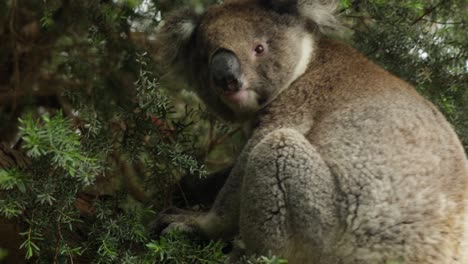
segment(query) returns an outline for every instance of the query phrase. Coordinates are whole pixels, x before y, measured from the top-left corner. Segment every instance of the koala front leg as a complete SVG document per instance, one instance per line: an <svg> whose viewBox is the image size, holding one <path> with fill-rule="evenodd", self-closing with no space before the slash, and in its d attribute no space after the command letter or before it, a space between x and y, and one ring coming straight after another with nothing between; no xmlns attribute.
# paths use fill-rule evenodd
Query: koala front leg
<svg viewBox="0 0 468 264"><path fill-rule="evenodd" d="M340 232L338 227L339 215L337 203L338 196L332 174L320 155L304 136L295 130L291 129L280 129L270 133L252 150L247 163L241 197L240 233L249 254L264 254L271 253L288 259L290 263L342 263L340 259L336 258L334 250Z"/></svg>
<svg viewBox="0 0 468 264"><path fill-rule="evenodd" d="M214 203L209 212L196 214L190 213L185 213L178 210L171 209L160 214L152 225L152 232L157 235L161 233L165 233L174 229L178 229L187 232L197 233L202 236L209 239L231 239L238 234L241 187L249 152L259 141L265 134L267 129L256 131L249 140L241 153L232 169L226 182L218 194Z"/></svg>
<svg viewBox="0 0 468 264"><path fill-rule="evenodd" d="M155 237L173 230L177 230L189 233L195 233L208 239L229 239L234 237L238 232L240 192L243 172L242 166L235 165L232 170L225 184L219 193L210 211L208 212L193 212L176 208L170 208L158 214L155 221L151 225L151 231Z"/></svg>

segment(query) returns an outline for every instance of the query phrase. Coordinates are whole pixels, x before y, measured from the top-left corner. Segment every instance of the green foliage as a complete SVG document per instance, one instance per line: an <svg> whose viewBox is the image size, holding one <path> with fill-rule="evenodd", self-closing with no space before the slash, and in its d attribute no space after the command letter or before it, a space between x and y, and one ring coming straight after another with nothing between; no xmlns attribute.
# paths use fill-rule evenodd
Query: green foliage
<svg viewBox="0 0 468 264"><path fill-rule="evenodd" d="M229 163L244 140L237 130L206 112L192 93L180 92L179 87L167 87L160 81L159 68L151 59L154 28L172 9L188 5L200 9L219 0L192 0L160 1L156 0L80 1L50 0L46 1L0 1L0 129L3 143L23 149L33 161L29 168L0 168L0 216L20 223L21 248L29 262L48 263L223 263L222 243L201 241L175 232L156 240L150 237L146 227L159 211L175 202L174 196L182 195L177 181L184 175L203 177L208 172ZM466 1L403 0L341 0L340 15L355 46L387 69L411 83L445 112L468 148L467 23ZM251 257L245 263L288 263L277 257ZM2 91L15 91L4 100ZM15 83L15 76L19 76L21 83ZM11 25L16 34L9 34ZM0 249L0 259L6 255ZM20 8L14 10L13 2ZM176 205L185 206L188 201Z"/></svg>
<svg viewBox="0 0 468 264"><path fill-rule="evenodd" d="M216 242L212 241L207 244L203 244L203 242L194 240L181 233L173 232L164 236L158 241L153 241L147 244L147 246L151 253L155 258L158 263L189 264L195 264L200 263L209 264L222 263L226 261L226 257L222 252L223 244L220 242Z"/></svg>
<svg viewBox="0 0 468 264"><path fill-rule="evenodd" d="M40 249L36 243L39 241L44 239L42 235L39 233L35 233L31 228L27 231L22 233L20 233L20 235L25 237L25 238L24 242L20 245L20 249L25 249L26 253L25 259L29 259L35 255L39 255Z"/></svg>
<svg viewBox="0 0 468 264"><path fill-rule="evenodd" d="M13 217L18 216L22 213L24 206L23 204L18 201L13 201L12 199L6 200L1 199L3 200L0 200L0 211L1 215L8 219L12 218Z"/></svg>
<svg viewBox="0 0 468 264"><path fill-rule="evenodd" d="M72 128L70 120L65 118L60 113L52 117L45 115L40 116L44 124L41 125L29 115L24 119L20 119L21 126L20 130L23 134L23 139L25 142L24 148L28 150L29 155L34 158L46 157L50 159L52 165L65 170L69 176L78 178L85 186L93 183L95 177L99 171L99 166L96 158L92 158L86 155L81 147L79 134L71 129Z"/></svg>
<svg viewBox="0 0 468 264"><path fill-rule="evenodd" d="M288 262L287 260L274 256L268 256L270 257L265 256L261 256L259 257L251 257L248 259L243 261L242 263L251 264L287 264Z"/></svg>
<svg viewBox="0 0 468 264"><path fill-rule="evenodd" d="M12 170L0 170L0 186L1 190L6 190L4 191L10 190L16 188L21 192L24 193L26 192L25 184L23 176L20 171L19 171L15 169L10 169Z"/></svg>
<svg viewBox="0 0 468 264"><path fill-rule="evenodd" d="M4 259L8 254L9 253L5 250L1 248L0 249L0 260Z"/></svg>
<svg viewBox="0 0 468 264"><path fill-rule="evenodd" d="M157 68L146 53L127 40L131 23L139 23L147 18L135 11L139 1L118 1L114 3L101 3L94 1L69 2L55 0L43 2L22 2L22 7L41 12L40 26L45 38L54 36L47 59L41 64L41 71L65 86L52 87L59 93L51 101L59 101L61 107L36 105L34 100L25 101L30 112L22 115L19 124L20 145L31 159L32 165L26 169L14 168L0 169L0 213L2 217L13 219L21 223L20 247L29 261L67 263L79 262L90 263L154 263L163 253L167 258L164 263L171 263L175 253L181 259L206 258L214 263L214 259L223 257L218 249L222 246L218 243L198 248L185 237L178 241L175 236L152 242L146 227L156 213L171 203L173 194L178 190L176 184L182 175L189 174L199 177L206 175L207 169L203 163L208 153L206 145L207 140L216 140L231 130L217 121L195 102L193 95L175 96L158 83ZM156 253L147 245L166 246ZM173 244L181 247L179 253L168 247ZM69 31L57 29L64 26L69 27ZM196 133L209 129L211 133ZM72 25L71 20L80 22ZM4 120L12 120L7 115ZM200 121L208 116L207 121Z"/></svg>

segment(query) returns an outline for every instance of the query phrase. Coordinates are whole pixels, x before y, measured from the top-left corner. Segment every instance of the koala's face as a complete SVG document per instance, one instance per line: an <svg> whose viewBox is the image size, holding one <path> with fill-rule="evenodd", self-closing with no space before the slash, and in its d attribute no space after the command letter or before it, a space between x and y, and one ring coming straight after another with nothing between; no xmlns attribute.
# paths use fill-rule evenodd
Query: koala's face
<svg viewBox="0 0 468 264"><path fill-rule="evenodd" d="M312 32L309 20L300 15L301 10L291 11L287 9L278 10L265 3L274 3L266 0L231 0L232 2L214 6L201 15L192 13L186 10L175 16L169 18L160 35L165 46L166 60L170 60L174 64L178 63L181 73L185 74L189 82L208 106L226 119L245 119L269 103L283 90L287 88L300 76L305 72L313 54L315 36ZM300 2L288 0L279 2L291 3L292 7L296 8Z"/></svg>
<svg viewBox="0 0 468 264"><path fill-rule="evenodd" d="M234 112L241 115L249 114L256 111L274 99L280 91L286 88L306 70L313 49L312 36L305 29L304 23L296 17L290 15L282 14L253 5L242 5L238 6L220 6L213 8L207 12L201 22L197 32L197 47L201 50L198 59L205 62L202 67L198 69L203 77L203 83L201 89L207 89Z"/></svg>

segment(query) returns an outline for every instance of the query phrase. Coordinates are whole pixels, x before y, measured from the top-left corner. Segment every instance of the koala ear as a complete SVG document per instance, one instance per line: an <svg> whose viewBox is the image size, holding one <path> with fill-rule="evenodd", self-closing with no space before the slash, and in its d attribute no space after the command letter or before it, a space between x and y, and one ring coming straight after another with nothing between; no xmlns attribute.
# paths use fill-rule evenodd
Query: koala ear
<svg viewBox="0 0 468 264"><path fill-rule="evenodd" d="M318 27L320 31L326 33L338 30L340 29L340 25L338 21L335 16L335 12L337 8L338 4L336 0L261 0L265 3L277 11L282 12L295 12L300 16L315 23Z"/></svg>
<svg viewBox="0 0 468 264"><path fill-rule="evenodd" d="M299 0L297 8L300 15L306 18L311 20L317 24L321 32L327 32L339 30L341 26L336 17L335 14L338 5L337 1L333 0Z"/></svg>
<svg viewBox="0 0 468 264"><path fill-rule="evenodd" d="M188 58L189 54L189 48L202 14L188 8L179 10L171 14L165 19L161 23L158 28L156 34L156 59L160 64L169 70L174 70L178 71L180 66L182 66Z"/></svg>

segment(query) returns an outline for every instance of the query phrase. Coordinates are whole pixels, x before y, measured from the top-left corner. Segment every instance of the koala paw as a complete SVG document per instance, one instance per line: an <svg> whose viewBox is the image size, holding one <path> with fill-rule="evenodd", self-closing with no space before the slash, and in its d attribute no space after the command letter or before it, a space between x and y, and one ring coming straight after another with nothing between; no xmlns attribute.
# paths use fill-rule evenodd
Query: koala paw
<svg viewBox="0 0 468 264"><path fill-rule="evenodd" d="M179 222L172 222L174 223L170 223L166 228L161 231L161 235L164 235L171 232L176 231L177 231L185 233L196 233L195 231L196 229L192 226L185 224L187 223Z"/></svg>
<svg viewBox="0 0 468 264"><path fill-rule="evenodd" d="M158 214L156 218L150 226L151 237L158 237L160 236L176 230L182 232L191 234L202 235L202 233L196 222L196 218L200 213L184 210L177 208L170 208L165 210Z"/></svg>

